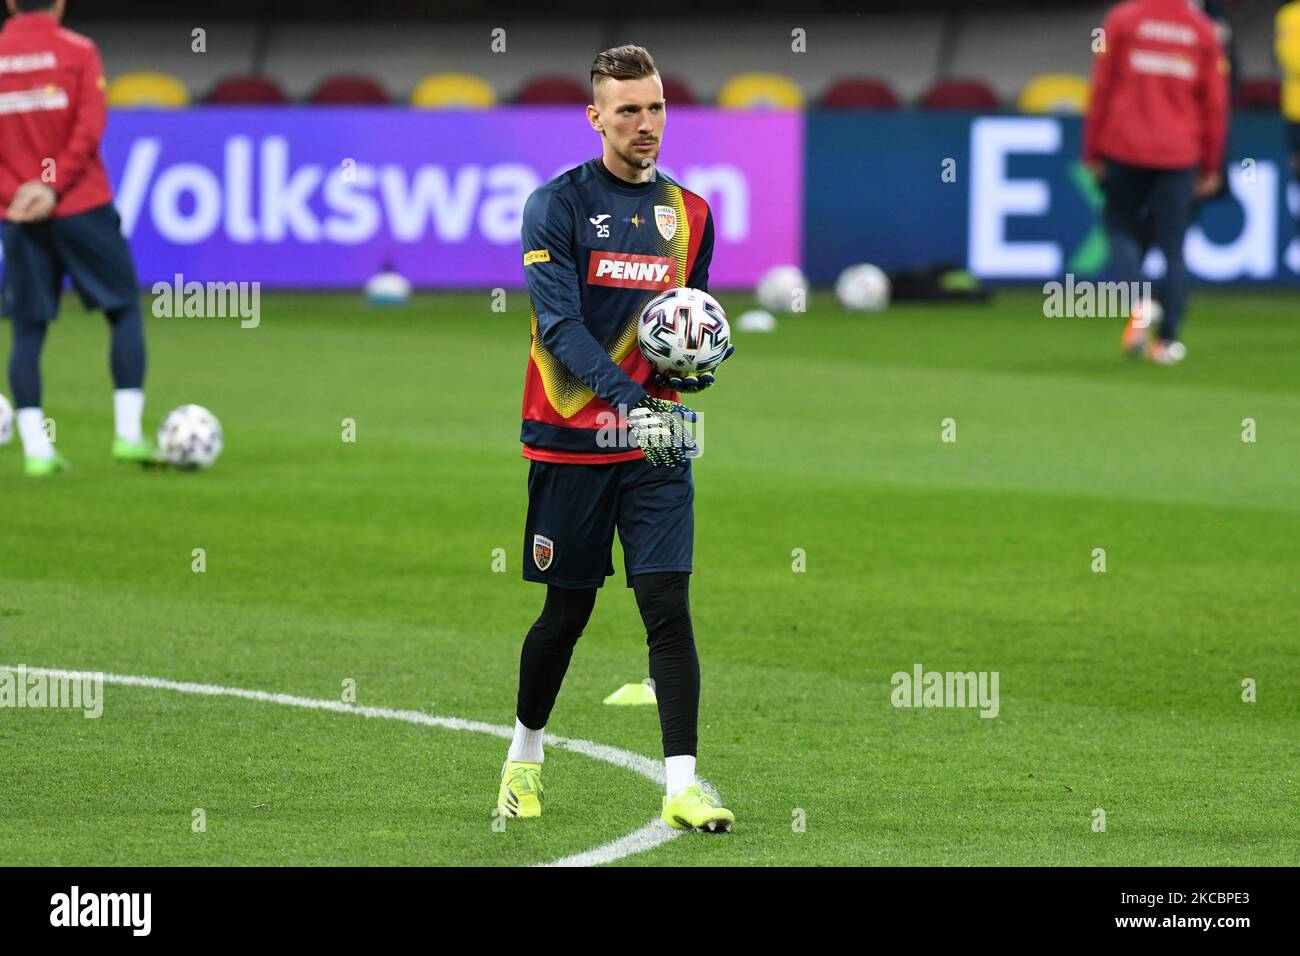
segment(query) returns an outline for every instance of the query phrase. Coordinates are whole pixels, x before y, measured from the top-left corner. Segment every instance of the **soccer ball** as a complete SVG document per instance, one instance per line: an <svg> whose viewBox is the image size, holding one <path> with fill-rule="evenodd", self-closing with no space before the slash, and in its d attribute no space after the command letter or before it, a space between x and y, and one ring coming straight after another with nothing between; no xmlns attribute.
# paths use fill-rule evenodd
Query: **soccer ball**
<svg viewBox="0 0 1300 956"><path fill-rule="evenodd" d="M7 444L12 440L14 423L14 413L11 405L4 395L0 393L0 447Z"/></svg>
<svg viewBox="0 0 1300 956"><path fill-rule="evenodd" d="M835 287L837 297L844 308L853 311L877 311L886 307L890 301L891 291L891 283L886 273L875 265L864 263L845 268L838 278Z"/></svg>
<svg viewBox="0 0 1300 956"><path fill-rule="evenodd" d="M679 288L664 292L649 302L642 312L638 324L638 343L642 353L654 368L662 373L683 378L709 372L722 362L730 346L730 327L724 311L716 300L706 292L687 288Z"/></svg>
<svg viewBox="0 0 1300 956"><path fill-rule="evenodd" d="M379 306L402 305L409 300L412 288L410 281L397 272L387 269L371 277L365 284L365 296L370 304Z"/></svg>
<svg viewBox="0 0 1300 956"><path fill-rule="evenodd" d="M762 308L772 312L794 312L796 304L795 299L796 294L806 295L807 281L800 269L793 265L782 265L771 268L761 279L756 291L757 299ZM801 312L803 303L799 304Z"/></svg>
<svg viewBox="0 0 1300 956"><path fill-rule="evenodd" d="M182 468L205 469L215 462L223 447L223 436L221 424L209 410L197 405L189 404L178 407L167 415L158 432L157 442L160 453L167 463Z"/></svg>

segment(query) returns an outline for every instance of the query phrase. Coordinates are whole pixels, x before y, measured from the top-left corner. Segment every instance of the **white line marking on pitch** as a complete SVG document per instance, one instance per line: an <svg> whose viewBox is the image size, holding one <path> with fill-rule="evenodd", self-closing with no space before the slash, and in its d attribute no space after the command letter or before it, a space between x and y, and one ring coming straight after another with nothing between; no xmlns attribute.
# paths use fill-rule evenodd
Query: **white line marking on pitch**
<svg viewBox="0 0 1300 956"><path fill-rule="evenodd" d="M103 673L104 683L151 688L200 695L232 697L301 708L351 714L371 718L395 720L422 725L490 734L510 741L514 728L485 722L430 715L417 711L351 705L335 700L305 698L287 694L170 680L152 677ZM656 817L638 830L592 849L560 858L542 866L594 866L609 863L633 854L646 851L685 833L667 827ZM665 782L664 770L659 762L627 750L590 741L545 734L544 743L633 771L655 783L661 790ZM95 678L100 672L75 671L27 666L26 673L69 678ZM13 666L0 664L0 670L14 670Z"/></svg>

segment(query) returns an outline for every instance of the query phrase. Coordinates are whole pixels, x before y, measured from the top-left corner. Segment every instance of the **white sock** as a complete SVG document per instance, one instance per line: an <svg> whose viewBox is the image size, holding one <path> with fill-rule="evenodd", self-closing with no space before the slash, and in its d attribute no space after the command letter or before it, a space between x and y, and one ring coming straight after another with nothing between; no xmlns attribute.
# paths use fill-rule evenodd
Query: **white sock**
<svg viewBox="0 0 1300 956"><path fill-rule="evenodd" d="M695 769L696 759L695 755L679 755L665 758L666 774L666 789L669 800L682 790L696 783Z"/></svg>
<svg viewBox="0 0 1300 956"><path fill-rule="evenodd" d="M514 734L508 755L508 760L535 763L540 763L544 762L543 747L543 740L544 728L534 730L525 726L516 717L516 722Z"/></svg>
<svg viewBox="0 0 1300 956"><path fill-rule="evenodd" d="M126 440L135 442L141 440L142 436L141 420L144 402L144 394L142 389L128 388L114 390L114 411L116 435Z"/></svg>
<svg viewBox="0 0 1300 956"><path fill-rule="evenodd" d="M36 458L50 458L54 456L54 449L44 429L44 416L41 407L18 408L16 412L17 423L25 456Z"/></svg>

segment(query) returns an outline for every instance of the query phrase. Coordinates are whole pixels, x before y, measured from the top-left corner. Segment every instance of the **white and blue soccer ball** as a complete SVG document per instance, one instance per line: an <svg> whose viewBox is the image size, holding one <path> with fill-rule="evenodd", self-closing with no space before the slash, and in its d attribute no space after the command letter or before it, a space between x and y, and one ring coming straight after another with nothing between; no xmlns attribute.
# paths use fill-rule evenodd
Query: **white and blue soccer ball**
<svg viewBox="0 0 1300 956"><path fill-rule="evenodd" d="M878 311L883 309L889 304L892 288L888 275L881 269L873 264L863 263L848 267L842 271L836 282L835 290L838 300L845 309L852 311Z"/></svg>
<svg viewBox="0 0 1300 956"><path fill-rule="evenodd" d="M395 271L387 269L376 274L367 281L364 289L366 298L369 304L383 306L404 304L409 300L412 289L410 281Z"/></svg>
<svg viewBox="0 0 1300 956"><path fill-rule="evenodd" d="M179 468L202 469L210 467L217 459L223 449L223 435L221 423L208 409L193 403L177 407L167 415L158 432L157 441L158 449L166 462Z"/></svg>
<svg viewBox="0 0 1300 956"><path fill-rule="evenodd" d="M8 399L0 392L0 448L12 441L14 426L14 411Z"/></svg>
<svg viewBox="0 0 1300 956"><path fill-rule="evenodd" d="M638 343L642 353L658 372L683 378L711 371L723 361L732 342L728 319L720 304L706 292L688 288L679 288L664 292L650 301L642 311L638 324Z"/></svg>
<svg viewBox="0 0 1300 956"><path fill-rule="evenodd" d="M805 310L808 285L806 278L799 267L794 265L780 265L772 268L763 275L756 289L756 296L760 306L770 312L788 313Z"/></svg>

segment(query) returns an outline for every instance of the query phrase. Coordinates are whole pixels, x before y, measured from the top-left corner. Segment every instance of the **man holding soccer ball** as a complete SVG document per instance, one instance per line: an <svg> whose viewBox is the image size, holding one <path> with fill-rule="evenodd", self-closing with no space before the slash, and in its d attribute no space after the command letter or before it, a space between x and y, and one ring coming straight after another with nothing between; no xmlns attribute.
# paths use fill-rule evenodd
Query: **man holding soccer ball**
<svg viewBox="0 0 1300 956"><path fill-rule="evenodd" d="M735 817L695 777L700 675L689 610L688 586L693 550L692 442L681 421L695 414L678 403L674 389L697 391L713 383L713 373L684 367L680 376L658 374L638 348L638 318L650 300L675 287L706 291L713 244L713 222L707 203L656 169L666 120L662 83L648 51L627 45L598 54L591 69L594 102L586 116L602 140L602 154L539 187L525 205L522 230L523 263L532 306L532 341L523 400L522 454L530 460L523 577L548 585L543 610L525 638L521 656L515 733L502 774L497 809L510 817L538 817L542 808L543 734L577 640L586 626L604 578L613 574L612 543L616 527L624 549L627 584L632 588L647 631L649 667L658 702L666 766L662 819L675 829L729 830Z"/></svg>
<svg viewBox="0 0 1300 956"><path fill-rule="evenodd" d="M4 261L3 314L13 323L9 375L27 475L45 476L68 468L45 432L41 396L40 359L48 325L56 318L63 278L69 275L87 307L103 309L111 326L110 363L114 386L115 437L111 453L119 460L148 463L156 461L155 447L141 432L145 347L135 268L120 226L99 147L106 121L105 80L98 51L88 38L59 27L65 0L6 0L11 15L0 34L0 194Z"/></svg>

